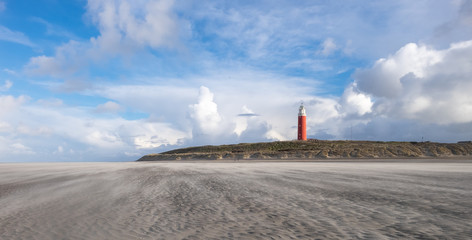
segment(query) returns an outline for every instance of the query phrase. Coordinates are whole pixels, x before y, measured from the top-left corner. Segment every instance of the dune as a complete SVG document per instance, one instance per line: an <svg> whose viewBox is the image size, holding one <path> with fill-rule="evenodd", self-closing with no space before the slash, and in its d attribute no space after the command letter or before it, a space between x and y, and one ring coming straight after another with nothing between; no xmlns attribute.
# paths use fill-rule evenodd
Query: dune
<svg viewBox="0 0 472 240"><path fill-rule="evenodd" d="M371 141L333 141L310 139L306 141L283 141L252 143L246 143L223 145L212 145L182 148L160 153L149 154L142 157L137 161L159 161L182 160L232 160L236 159L253 160L298 160L305 159L309 160L324 159L400 159L438 158L440 159L451 158L470 158L472 155L472 141L463 141L456 143L414 142L393 142Z"/></svg>
<svg viewBox="0 0 472 240"><path fill-rule="evenodd" d="M408 161L401 162L229 162L148 162L114 163L0 163L0 239L272 239L304 238L309 239L351 239L355 238L386 239L438 238L467 239L472 235L472 160L440 161Z"/></svg>

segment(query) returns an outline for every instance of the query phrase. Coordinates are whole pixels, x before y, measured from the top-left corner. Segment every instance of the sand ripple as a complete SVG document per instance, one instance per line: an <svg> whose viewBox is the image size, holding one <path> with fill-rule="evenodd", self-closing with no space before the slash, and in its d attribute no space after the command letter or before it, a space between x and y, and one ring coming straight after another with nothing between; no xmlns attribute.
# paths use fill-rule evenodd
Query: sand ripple
<svg viewBox="0 0 472 240"><path fill-rule="evenodd" d="M326 163L320 162L286 163L281 162L271 163L244 162L228 163L52 163L30 164L0 164L0 239L296 239L409 239L416 238L439 239L468 239L472 233L472 161L454 163L442 162L427 163L351 162Z"/></svg>

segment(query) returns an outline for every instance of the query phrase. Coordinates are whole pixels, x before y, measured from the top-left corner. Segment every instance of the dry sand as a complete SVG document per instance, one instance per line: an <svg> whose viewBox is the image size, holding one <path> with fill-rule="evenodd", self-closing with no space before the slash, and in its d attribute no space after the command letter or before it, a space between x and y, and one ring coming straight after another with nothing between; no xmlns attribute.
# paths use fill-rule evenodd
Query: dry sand
<svg viewBox="0 0 472 240"><path fill-rule="evenodd" d="M436 161L432 162L266 162L204 163L52 163L0 164L0 239L272 239L304 238L309 239L388 239L392 238L470 239L472 235L472 161Z"/></svg>

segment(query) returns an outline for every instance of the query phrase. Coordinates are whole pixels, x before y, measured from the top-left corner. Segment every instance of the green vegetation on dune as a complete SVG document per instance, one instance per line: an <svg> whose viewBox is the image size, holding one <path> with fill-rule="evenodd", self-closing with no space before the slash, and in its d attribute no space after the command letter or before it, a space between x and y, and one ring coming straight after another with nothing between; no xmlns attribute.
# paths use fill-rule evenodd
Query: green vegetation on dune
<svg viewBox="0 0 472 240"><path fill-rule="evenodd" d="M460 143L405 142L385 142L363 141L331 141L310 140L306 141L285 141L254 143L244 143L228 145L190 147L165 152L158 154L152 154L144 156L137 161L179 160L188 160L197 159L206 160L229 159L313 159L336 158L403 158L436 157L472 156L472 143L468 142Z"/></svg>

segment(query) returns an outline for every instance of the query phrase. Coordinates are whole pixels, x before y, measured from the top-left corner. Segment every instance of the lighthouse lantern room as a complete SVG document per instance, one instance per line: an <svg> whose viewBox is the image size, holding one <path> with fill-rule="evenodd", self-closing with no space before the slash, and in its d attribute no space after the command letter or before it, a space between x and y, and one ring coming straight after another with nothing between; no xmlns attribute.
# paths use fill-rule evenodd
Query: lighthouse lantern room
<svg viewBox="0 0 472 240"><path fill-rule="evenodd" d="M305 108L302 103L299 109L298 120L298 140L307 140L306 127L306 113Z"/></svg>

